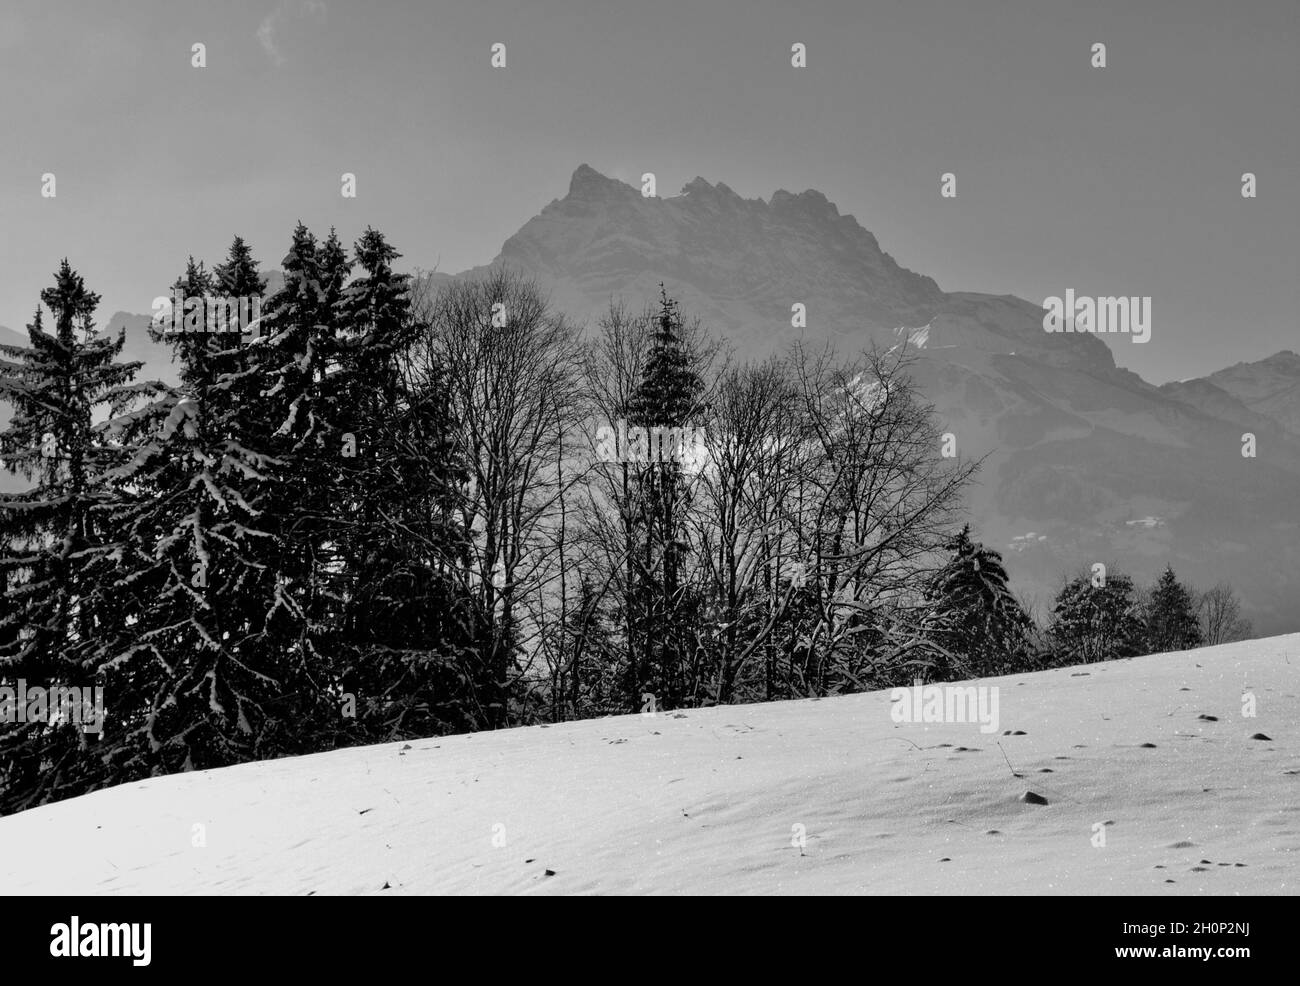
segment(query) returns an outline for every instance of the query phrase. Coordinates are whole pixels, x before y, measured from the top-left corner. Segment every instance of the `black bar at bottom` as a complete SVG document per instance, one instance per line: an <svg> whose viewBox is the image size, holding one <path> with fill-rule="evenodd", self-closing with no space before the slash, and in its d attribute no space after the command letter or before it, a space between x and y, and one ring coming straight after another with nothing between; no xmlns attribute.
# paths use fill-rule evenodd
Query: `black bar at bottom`
<svg viewBox="0 0 1300 986"><path fill-rule="evenodd" d="M0 925L0 949L8 982L25 971L129 979L162 975L315 975L341 978L421 968L436 978L454 975L457 968L500 976L517 969L532 973L642 967L646 974L736 975L752 965L756 975L779 956L811 976L829 960L861 966L862 972L946 980L952 977L1021 974L1032 978L1067 971L1169 970L1181 976L1198 969L1217 976L1295 967L1295 933L1282 911L1290 903L1268 898L1139 899L1131 898L877 898L869 900L732 901L720 915L716 902L675 901L658 915L636 903L625 917L603 904L598 912L558 913L552 902L543 913L466 901L412 899L383 903L346 898L321 898L305 901L260 897L154 899L150 898L13 898Z"/></svg>

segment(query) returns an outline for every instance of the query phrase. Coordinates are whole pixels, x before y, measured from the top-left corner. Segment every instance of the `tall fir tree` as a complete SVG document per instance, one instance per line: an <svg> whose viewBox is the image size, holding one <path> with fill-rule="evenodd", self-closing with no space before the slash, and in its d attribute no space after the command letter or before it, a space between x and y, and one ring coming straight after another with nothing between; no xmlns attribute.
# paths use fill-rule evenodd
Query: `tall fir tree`
<svg viewBox="0 0 1300 986"><path fill-rule="evenodd" d="M296 678L312 683L304 692L299 729L324 732L312 742L330 744L350 742L338 713L342 696L336 682L341 649L336 634L342 615L345 575L342 569L336 520L341 509L339 473L346 462L345 440L352 425L342 418L348 412L337 385L339 366L339 304L351 266L334 231L323 244L300 222L294 230L289 251L283 260L284 284L263 306L263 332L252 346L260 389L247 417L262 446L276 461L279 481L268 488L264 506L267 528L275 532L270 563L277 573L278 591L287 602L283 612L294 617L293 623L279 622L289 632L283 650Z"/></svg>
<svg viewBox="0 0 1300 986"><path fill-rule="evenodd" d="M408 275L395 273L391 264L401 255L378 232L369 228L354 246L358 277L346 287L338 303L341 330L338 369L332 380L353 447L340 472L342 489L334 501L344 508L336 541L344 553L348 598L343 637L351 647L342 682L347 691L363 694L367 732L380 739L447 732L486 724L477 706L494 688L476 647L486 626L449 571L464 554L463 533L455 515L459 492L469 473L456 456L448 392L438 367L429 367L417 389L404 369L405 356L425 330L412 314Z"/></svg>
<svg viewBox="0 0 1300 986"><path fill-rule="evenodd" d="M260 372L255 352L235 353L242 341L225 326L202 317L160 333L175 349L182 381L145 408L111 423L133 451L130 460L112 478L134 497L123 513L130 549L124 556L135 614L132 624L102 645L100 659L132 713L111 749L113 770L122 778L219 766L284 752L303 752L292 738L299 717L291 699L296 693L279 638L291 635L298 615L274 568L276 534L263 507L278 480L278 462L268 453L248 400L258 393ZM259 282L242 241L237 241L217 280L256 292ZM207 301L215 295L213 275L191 260L179 284L186 297Z"/></svg>
<svg viewBox="0 0 1300 986"><path fill-rule="evenodd" d="M635 649L629 640L631 708L640 708L643 690L654 693L659 706L672 708L683 699L683 665L687 659L693 628L685 624L696 601L686 599L681 570L691 549L684 521L691 493L680 460L657 441L651 441L650 460L638 470L638 521L637 580L632 601L637 615L632 624L640 639L641 667ZM694 368L693 355L686 342L678 303L668 296L661 283L661 299L648 357L629 409L629 425L654 434L690 427L700 414L704 383Z"/></svg>
<svg viewBox="0 0 1300 986"><path fill-rule="evenodd" d="M46 332L40 308L28 329L29 347L0 346L6 358L0 368L0 395L13 406L13 416L0 441L7 468L34 484L28 491L0 498L0 564L6 601L0 625L0 680L20 679L53 695L65 687L92 688L103 682L93 658L97 641L119 617L113 601L119 533L113 519L114 493L104 479L120 452L95 432L94 415L120 408L126 386L141 363L118 363L125 335L112 339L96 335L93 318L99 300L65 259L41 299L53 317L53 332ZM89 748L86 731L71 721L72 711L46 708L47 717L65 713L60 721L12 723L0 727L0 810L15 810L92 786L102 767L96 750Z"/></svg>
<svg viewBox="0 0 1300 986"><path fill-rule="evenodd" d="M1145 627L1147 648L1150 653L1159 653L1196 648L1202 645L1202 631L1194 594L1179 582L1171 566L1167 566L1152 591L1145 608Z"/></svg>

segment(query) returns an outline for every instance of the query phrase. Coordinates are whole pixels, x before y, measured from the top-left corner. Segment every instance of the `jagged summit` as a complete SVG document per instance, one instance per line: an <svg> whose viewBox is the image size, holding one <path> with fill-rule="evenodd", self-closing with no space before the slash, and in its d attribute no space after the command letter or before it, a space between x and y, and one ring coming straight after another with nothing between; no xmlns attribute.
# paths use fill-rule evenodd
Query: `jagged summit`
<svg viewBox="0 0 1300 986"><path fill-rule="evenodd" d="M898 325L925 325L941 308L946 297L934 280L900 266L852 216L844 215L821 191L777 191L769 198L744 198L726 183L695 176L676 195L644 197L639 186L609 177L584 162L571 175L568 195L549 204L505 243L494 264L512 264L544 277L560 305L579 317L591 317L614 295L636 303L656 295L659 281L672 284L683 304L752 351L778 348L789 335L792 303L801 302L813 313L809 331L830 336L857 337L861 343L872 333L889 333Z"/></svg>
<svg viewBox="0 0 1300 986"><path fill-rule="evenodd" d="M578 166L571 176L568 197L573 198L593 198L625 192L637 191L624 183L606 176L584 163Z"/></svg>
<svg viewBox="0 0 1300 986"><path fill-rule="evenodd" d="M929 345L1001 354L1038 355L1044 362L1106 370L1115 366L1107 345L1092 336L1067 339L1042 332L1040 307L1018 298L944 292L934 279L904 267L883 249L875 236L818 190L777 190L768 198L744 198L723 182L695 176L676 195L644 197L639 186L609 177L584 162L572 173L568 196L553 201L509 238L492 264L519 267L545 280L558 306L580 319L594 320L611 297L622 297L634 305L654 301L660 282L670 285L682 304L735 343L741 354L758 355L782 348L792 335L792 304L805 305L807 335L857 349L874 342L895 345L894 328L929 326Z"/></svg>
<svg viewBox="0 0 1300 986"><path fill-rule="evenodd" d="M772 194L768 204L775 211L800 211L831 220L841 218L838 208L822 193L814 189L808 189L800 193L794 193L781 189Z"/></svg>
<svg viewBox="0 0 1300 986"><path fill-rule="evenodd" d="M714 183L698 175L682 186L678 196L658 196L647 201L670 202L680 198L692 198L696 201L724 202L755 207L780 213L800 213L833 221L853 218L841 215L836 204L830 201L825 194L815 189L809 189L796 193L783 189L776 190L767 200L760 197L745 199L723 181ZM567 198L588 199L607 197L621 198L631 194L641 198L640 189L634 185L603 174L586 163L582 163L572 172Z"/></svg>
<svg viewBox="0 0 1300 986"><path fill-rule="evenodd" d="M712 184L702 177L697 176L681 188L681 196L695 196L717 202L739 205L763 205L762 199L746 200L723 182Z"/></svg>

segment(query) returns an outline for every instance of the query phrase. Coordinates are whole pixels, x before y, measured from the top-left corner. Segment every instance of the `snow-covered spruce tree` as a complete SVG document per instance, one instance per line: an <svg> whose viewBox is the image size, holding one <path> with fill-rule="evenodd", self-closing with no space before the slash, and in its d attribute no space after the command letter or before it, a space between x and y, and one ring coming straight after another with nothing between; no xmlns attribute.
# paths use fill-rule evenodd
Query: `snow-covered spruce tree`
<svg viewBox="0 0 1300 986"><path fill-rule="evenodd" d="M1009 587L1009 577L999 553L971 539L969 525L965 525L948 546L952 556L935 578L927 594L932 601L939 635L947 651L958 658L958 665L944 669L957 678L1003 674L1014 671L1026 652L1031 621Z"/></svg>
<svg viewBox="0 0 1300 986"><path fill-rule="evenodd" d="M251 249L241 236L236 236L233 240L225 261L215 266L212 272L214 285L224 296L234 298L262 298L265 288L265 279L261 276Z"/></svg>
<svg viewBox="0 0 1300 986"><path fill-rule="evenodd" d="M250 314L254 312L252 301L264 297L266 280L261 276L251 250L242 237L236 236L229 249L226 260L212 268L211 281L214 290L223 299L240 305L239 312ZM261 326L230 324L227 310L221 313L211 337L212 347L217 350L211 356L221 372L232 375L241 374L247 365L250 350L245 344L249 337L260 337ZM240 386L235 378L224 383L228 389L232 389L237 400L247 388Z"/></svg>
<svg viewBox="0 0 1300 986"><path fill-rule="evenodd" d="M1167 566L1152 590L1144 612L1146 643L1149 654L1196 648L1202 645L1202 632L1194 593L1179 582L1171 566Z"/></svg>
<svg viewBox="0 0 1300 986"><path fill-rule="evenodd" d="M212 767L304 749L291 738L303 717L299 697L307 690L286 656L285 640L294 638L299 615L273 567L280 534L262 508L279 479L251 405L264 375L256 352L233 355L233 333L206 340L207 318L160 330L181 363L181 383L145 408L110 423L109 431L130 445L131 459L110 475L133 500L121 513L127 544L121 563L134 602L132 623L102 642L99 657L121 705L131 710L111 739L111 767L117 779ZM205 309L214 292L212 276L192 261L179 285L187 298L203 299ZM248 278L251 262L236 245L222 275L255 292L261 282Z"/></svg>
<svg viewBox="0 0 1300 986"><path fill-rule="evenodd" d="M262 391L251 415L277 465L278 482L269 488L262 506L276 535L274 567L288 610L299 615L295 636L282 642L294 679L309 682L294 703L302 716L298 733L318 748L481 726L477 703L472 609L447 570L463 552L453 515L455 494L465 475L456 464L445 390L435 367L424 365L419 387L412 386L406 363L407 350L424 329L412 320L407 278L391 268L399 254L371 229L355 245L357 279L347 281L353 267L333 230L322 244L300 223L284 265L285 286L263 306L266 335L251 347L264 374Z"/></svg>
<svg viewBox="0 0 1300 986"><path fill-rule="evenodd" d="M412 314L409 275L395 273L391 264L401 255L376 230L368 229L354 246L358 277L345 287L337 304L339 332L337 357L326 382L347 440L332 450L339 476L332 539L347 580L339 638L344 649L339 681L342 692L356 696L358 725L365 738L376 740L462 731L489 724L480 703L490 689L486 667L475 646L486 630L472 599L452 570L465 555L464 536L456 515L460 492L469 475L458 453L444 369L426 360L413 375L406 355L428 329Z"/></svg>
<svg viewBox="0 0 1300 986"><path fill-rule="evenodd" d="M1108 574L1099 585L1087 575L1080 575L1068 582L1057 595L1047 636L1053 653L1053 662L1058 665L1088 663L1132 656L1142 653L1144 646L1144 630L1138 605L1135 601L1133 580L1125 574Z"/></svg>
<svg viewBox="0 0 1300 986"><path fill-rule="evenodd" d="M120 617L114 600L119 532L111 515L115 496L103 478L119 453L96 436L92 422L97 411L120 409L124 388L141 363L117 363L125 338L108 339L95 335L93 316L99 300L65 259L41 299L53 317L53 332L46 332L40 308L28 329L29 347L4 346L0 375L0 396L13 406L13 416L0 441L6 467L34 484L28 491L0 498L0 575L6 592L0 627L0 681L24 679L30 688L91 687L102 682L93 659L96 642ZM0 724L0 814L93 788L103 770L98 750L65 709L62 721ZM61 710L46 708L52 718Z"/></svg>
<svg viewBox="0 0 1300 986"><path fill-rule="evenodd" d="M339 343L338 307L351 266L333 230L324 245L300 222L294 231L289 251L281 263L284 279L281 288L263 303L260 330L247 348L256 392L249 395L244 417L252 442L275 462L276 482L267 486L260 504L266 529L275 533L265 561L276 574L277 617L270 627L280 639L282 656L293 679L303 683L291 703L297 710L296 741L317 748L351 741L340 734L353 722L340 722L342 694L337 685L341 649L337 637L345 594L334 521L344 505L338 502L340 458L351 423L343 420L337 389L332 382Z"/></svg>
<svg viewBox="0 0 1300 986"><path fill-rule="evenodd" d="M640 681L629 681L633 709L640 708L642 691L653 693L662 707L674 708L684 699L684 674L693 635L690 614L699 609L700 600L692 599L682 571L691 549L684 519L690 503L690 488L681 464L671 449L666 451L652 440L646 462L637 471L637 516L641 543L636 557L637 579L633 597L634 627L641 640L645 666L630 665L632 674L640 674ZM683 325L676 300L669 298L662 284L660 306L642 378L629 407L629 426L647 430L651 434L694 427L703 412L704 383L696 369L696 359L683 340Z"/></svg>

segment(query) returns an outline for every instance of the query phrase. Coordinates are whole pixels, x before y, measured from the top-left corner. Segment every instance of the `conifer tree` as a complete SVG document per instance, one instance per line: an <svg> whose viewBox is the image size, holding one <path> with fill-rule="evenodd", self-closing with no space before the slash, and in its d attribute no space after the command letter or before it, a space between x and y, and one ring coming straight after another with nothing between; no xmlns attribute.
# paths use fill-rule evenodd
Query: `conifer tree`
<svg viewBox="0 0 1300 986"><path fill-rule="evenodd" d="M109 424L131 448L132 458L111 476L134 496L122 513L130 548L123 556L137 610L132 624L102 646L101 660L136 711L111 752L113 768L121 778L212 767L298 749L285 734L298 717L283 699L295 690L275 633L277 622L293 624L298 615L271 562L277 534L263 508L277 480L277 461L266 450L246 400L256 392L259 369L247 366L252 357L233 352L239 341L235 333L209 331L228 328L205 317L159 333L174 346L182 381L147 407ZM237 241L217 280L255 291L260 281L241 241ZM179 283L186 297L208 301L214 294L213 275L191 259Z"/></svg>
<svg viewBox="0 0 1300 986"><path fill-rule="evenodd" d="M338 305L350 265L334 232L323 246L301 222L294 230L289 252L282 262L283 286L263 304L261 330L249 348L256 388L245 417L257 443L276 463L277 482L268 485L263 503L267 529L275 533L268 562L277 573L278 593L285 602L281 612L292 619L276 623L285 632L284 655L297 677L312 683L301 698L312 714L300 713L299 729L306 733L319 728L338 734L338 642L333 635L341 616L344 577L333 519L347 505L339 502L339 471L346 462L345 439L351 426L339 419L341 398L336 385L338 369Z"/></svg>
<svg viewBox="0 0 1300 986"><path fill-rule="evenodd" d="M113 602L116 554L121 550L112 516L113 494L103 479L118 453L94 432L95 412L119 408L126 385L141 363L118 363L125 335L112 339L96 336L93 318L99 300L65 259L41 299L53 318L52 332L46 332L40 307L28 329L30 347L4 346L0 377L0 395L12 404L15 413L0 442L7 468L35 484L28 491L0 499L0 571L5 589L5 605L0 623L0 680L23 679L31 688L94 687L100 680L93 657L95 644L118 617ZM0 810L14 810L87 786L100 767L83 731L68 714L64 721L13 723L0 727Z"/></svg>
<svg viewBox="0 0 1300 986"><path fill-rule="evenodd" d="M641 669L641 680L630 682L632 708L640 708L642 690L650 690L664 707L672 707L681 699L681 674L692 633L684 618L689 607L683 595L682 566L691 549L683 522L689 503L689 489L681 461L658 441L651 441L647 463L638 471L640 544L638 554L638 581L633 600L639 613L633 627L638 627L647 666ZM669 297L661 283L661 298L650 350L640 383L629 408L629 425L657 434L690 427L700 414L704 383L694 368L693 356L683 339L683 325L677 302ZM637 661L630 663L630 673L637 675Z"/></svg>
<svg viewBox="0 0 1300 986"><path fill-rule="evenodd" d="M232 298L262 298L265 288L265 280L260 274L251 249L242 237L236 236L232 242L226 260L213 268L212 275L213 282L223 295Z"/></svg>
<svg viewBox="0 0 1300 986"><path fill-rule="evenodd" d="M1167 566L1153 590L1145 608L1145 627L1148 652L1159 653L1196 648L1202 644L1202 632L1194 594L1179 582L1171 566Z"/></svg>
<svg viewBox="0 0 1300 986"><path fill-rule="evenodd" d="M1048 632L1057 663L1064 664L1086 663L1133 656L1142 652L1144 640L1143 627L1135 597L1132 579L1126 575L1112 572L1098 585L1087 575L1081 575L1068 582L1057 595Z"/></svg>
<svg viewBox="0 0 1300 986"><path fill-rule="evenodd" d="M455 518L458 491L469 475L457 456L444 378L437 366L426 366L417 389L406 371L405 355L425 330L413 317L407 275L394 272L392 262L400 256L378 231L368 229L354 246L358 277L345 287L338 303L340 332L338 367L331 384L337 393L342 425L355 440L340 472L341 488L335 502L343 509L336 539L346 569L348 602L343 637L350 647L341 686L364 695L365 729L379 739L438 733L481 725L476 703L485 683L485 668L472 649L482 627L468 598L448 571L463 554L461 529Z"/></svg>
<svg viewBox="0 0 1300 986"><path fill-rule="evenodd" d="M929 593L948 651L964 658L964 666L953 670L959 673L982 675L1005 673L1012 670L1016 658L1024 652L1030 620L1009 588L1009 577L998 552L972 540L967 524L948 546L953 555L936 577Z"/></svg>

